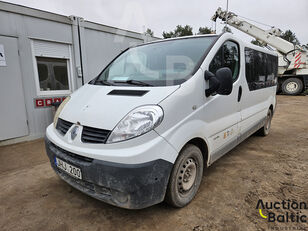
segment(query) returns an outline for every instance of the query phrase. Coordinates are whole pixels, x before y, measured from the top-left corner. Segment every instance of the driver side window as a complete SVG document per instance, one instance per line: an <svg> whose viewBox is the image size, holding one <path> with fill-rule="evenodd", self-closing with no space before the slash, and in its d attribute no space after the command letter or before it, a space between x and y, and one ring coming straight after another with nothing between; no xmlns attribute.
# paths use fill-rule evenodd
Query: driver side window
<svg viewBox="0 0 308 231"><path fill-rule="evenodd" d="M223 67L227 67L231 69L232 73L233 83L237 80L239 73L239 64L240 66L239 59L239 47L237 43L230 41L228 41L223 44L214 57L209 66L209 71L215 74L218 69Z"/></svg>

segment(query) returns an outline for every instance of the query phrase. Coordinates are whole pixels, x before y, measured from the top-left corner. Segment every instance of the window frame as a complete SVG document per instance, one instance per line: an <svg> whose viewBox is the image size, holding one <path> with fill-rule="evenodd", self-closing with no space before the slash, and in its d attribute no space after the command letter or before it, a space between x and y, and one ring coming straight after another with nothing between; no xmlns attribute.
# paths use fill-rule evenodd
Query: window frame
<svg viewBox="0 0 308 231"><path fill-rule="evenodd" d="M73 73L72 53L71 46L70 44L65 44L68 46L69 50L69 57L62 57L59 55L53 55L55 56L40 54L42 55L35 55L34 48L34 43L32 39L31 41L32 58L33 62L34 77L36 92L37 96L57 96L70 95L73 91L74 88ZM61 59L66 60L67 70L68 79L68 83L69 89L67 90L58 90L42 91L40 88L40 83L39 79L38 66L37 57L40 58L50 58Z"/></svg>
<svg viewBox="0 0 308 231"><path fill-rule="evenodd" d="M227 42L232 42L236 44L238 48L238 60L239 68L238 73L236 77L237 78L233 80L233 83L237 82L239 78L241 70L242 70L241 65L241 49L240 45L236 40L232 39L228 39L224 41L221 46L220 46L215 54L209 63L208 67L208 71L213 60L218 53L221 48L223 48L224 44ZM224 54L224 48L222 53ZM215 74L214 72L213 74Z"/></svg>

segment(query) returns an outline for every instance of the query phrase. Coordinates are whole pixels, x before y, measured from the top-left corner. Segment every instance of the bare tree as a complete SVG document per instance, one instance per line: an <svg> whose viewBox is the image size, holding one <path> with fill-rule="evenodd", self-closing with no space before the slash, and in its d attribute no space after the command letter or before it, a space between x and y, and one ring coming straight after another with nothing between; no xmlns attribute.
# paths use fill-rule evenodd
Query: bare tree
<svg viewBox="0 0 308 231"><path fill-rule="evenodd" d="M163 36L166 40L166 38L181 37L184 36L193 35L193 31L192 33L193 28L191 26L187 25L184 26L184 27L180 25L178 25L174 31L167 32L163 32Z"/></svg>

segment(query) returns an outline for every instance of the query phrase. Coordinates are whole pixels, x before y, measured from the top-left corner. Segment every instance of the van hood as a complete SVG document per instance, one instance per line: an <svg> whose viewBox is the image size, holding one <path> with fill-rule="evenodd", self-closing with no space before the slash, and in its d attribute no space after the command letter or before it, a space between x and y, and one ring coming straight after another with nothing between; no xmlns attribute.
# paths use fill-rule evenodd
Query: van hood
<svg viewBox="0 0 308 231"><path fill-rule="evenodd" d="M180 86L150 87L103 86L86 84L71 95L71 98L65 106L60 114L59 118L75 123L79 122L82 125L108 130L112 130L123 117L132 110L140 106L152 104L157 104L176 91Z"/></svg>

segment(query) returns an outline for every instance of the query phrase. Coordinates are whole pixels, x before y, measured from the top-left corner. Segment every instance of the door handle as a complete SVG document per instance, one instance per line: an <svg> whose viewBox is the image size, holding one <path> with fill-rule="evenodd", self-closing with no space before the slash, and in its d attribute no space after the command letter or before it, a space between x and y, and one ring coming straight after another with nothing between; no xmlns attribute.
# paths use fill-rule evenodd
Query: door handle
<svg viewBox="0 0 308 231"><path fill-rule="evenodd" d="M239 86L238 97L238 102L240 102L242 94L242 86Z"/></svg>

